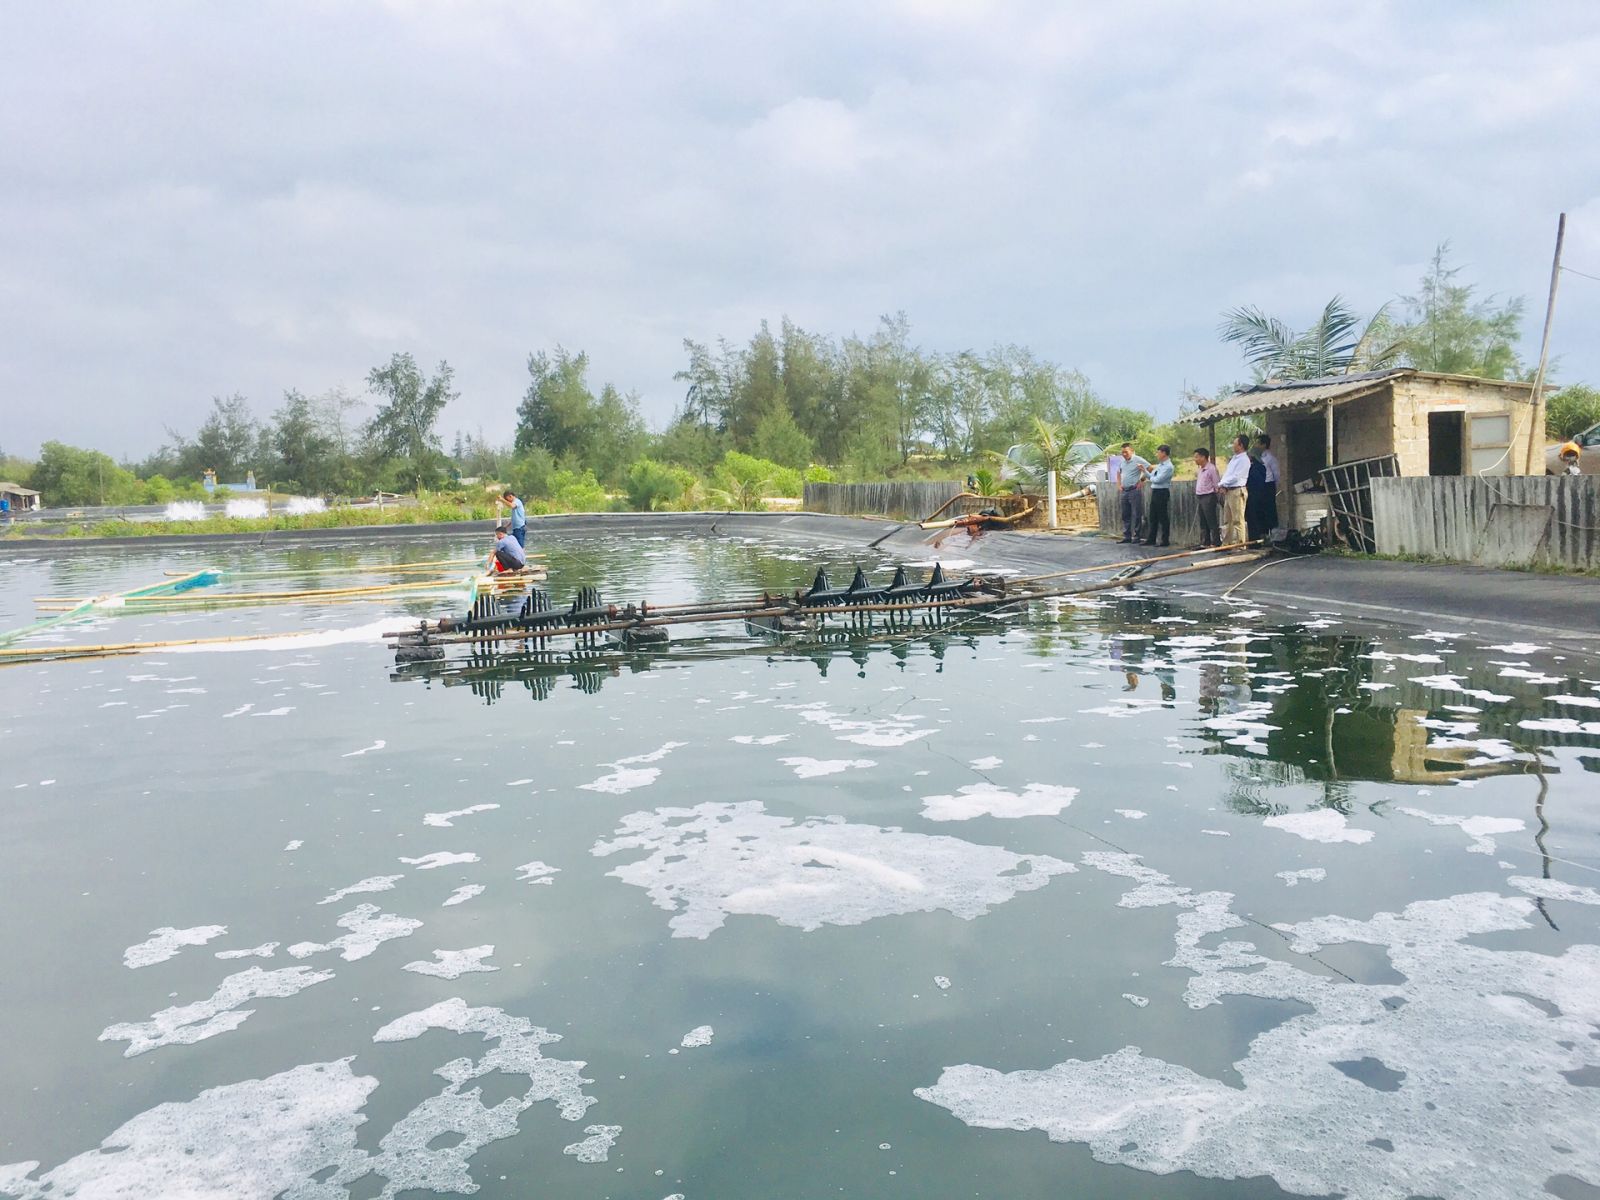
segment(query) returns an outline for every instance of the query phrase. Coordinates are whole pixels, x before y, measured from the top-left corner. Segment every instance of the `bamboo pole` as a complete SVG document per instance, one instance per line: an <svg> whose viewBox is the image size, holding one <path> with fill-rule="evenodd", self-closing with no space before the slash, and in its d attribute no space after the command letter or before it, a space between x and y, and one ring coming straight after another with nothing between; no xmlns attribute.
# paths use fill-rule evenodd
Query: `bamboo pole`
<svg viewBox="0 0 1600 1200"><path fill-rule="evenodd" d="M1124 560L1111 563L1085 566L1062 571L1027 577L1019 577L1007 581L1014 584L1023 584L1097 571L1122 569L1128 566L1162 562L1244 549L1251 545L1248 541L1215 547L1208 547L1137 559Z"/></svg>

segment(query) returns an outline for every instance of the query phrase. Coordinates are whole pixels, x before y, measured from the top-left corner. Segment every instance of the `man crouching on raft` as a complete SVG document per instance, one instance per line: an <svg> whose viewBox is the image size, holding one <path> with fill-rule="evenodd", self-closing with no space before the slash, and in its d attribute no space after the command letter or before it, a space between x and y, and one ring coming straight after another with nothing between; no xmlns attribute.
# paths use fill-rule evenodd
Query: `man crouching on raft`
<svg viewBox="0 0 1600 1200"><path fill-rule="evenodd" d="M509 523L504 522L497 525L495 532L496 541L493 557L493 567L496 572L513 572L527 568L527 557L521 545L515 537Z"/></svg>

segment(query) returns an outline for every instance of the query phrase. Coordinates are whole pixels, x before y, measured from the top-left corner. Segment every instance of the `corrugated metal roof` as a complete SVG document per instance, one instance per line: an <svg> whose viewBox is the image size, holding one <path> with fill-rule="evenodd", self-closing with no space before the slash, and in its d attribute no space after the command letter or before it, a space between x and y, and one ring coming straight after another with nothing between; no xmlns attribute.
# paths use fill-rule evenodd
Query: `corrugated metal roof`
<svg viewBox="0 0 1600 1200"><path fill-rule="evenodd" d="M1189 423L1207 425L1226 418L1319 405L1331 401L1346 400L1378 391L1395 378L1418 373L1409 367L1381 371L1322 377L1317 379L1258 385L1237 393L1186 418Z"/></svg>
<svg viewBox="0 0 1600 1200"><path fill-rule="evenodd" d="M0 491L8 494L25 495L31 495L36 496L41 494L40 492L26 488L11 482L0 482Z"/></svg>

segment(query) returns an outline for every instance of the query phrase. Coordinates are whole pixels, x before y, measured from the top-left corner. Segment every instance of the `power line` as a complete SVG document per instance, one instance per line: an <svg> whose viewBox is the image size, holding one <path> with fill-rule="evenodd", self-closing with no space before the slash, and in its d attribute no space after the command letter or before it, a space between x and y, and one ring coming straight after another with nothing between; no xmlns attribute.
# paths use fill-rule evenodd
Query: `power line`
<svg viewBox="0 0 1600 1200"><path fill-rule="evenodd" d="M1582 271L1569 267L1564 266L1560 268L1563 272L1577 275L1600 283L1600 276L1592 275Z"/></svg>

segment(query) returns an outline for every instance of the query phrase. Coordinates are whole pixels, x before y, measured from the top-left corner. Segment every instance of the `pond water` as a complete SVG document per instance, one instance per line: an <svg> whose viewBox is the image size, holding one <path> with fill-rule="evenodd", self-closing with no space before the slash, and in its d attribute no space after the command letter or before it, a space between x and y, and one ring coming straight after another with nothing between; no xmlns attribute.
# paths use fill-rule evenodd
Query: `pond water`
<svg viewBox="0 0 1600 1200"><path fill-rule="evenodd" d="M1600 662L1554 648L1447 629L1381 629L1278 606L1130 594L824 648L764 645L726 628L694 627L655 654L397 672L377 631L441 608L436 600L111 618L51 635L84 643L314 629L308 639L0 669L0 1021L0 1196L335 1198L474 1193L482 1197L947 1197L1592 1196L1600 1166ZM592 583L609 599L679 600L806 584L814 565L892 567L870 553L664 536L546 546L556 598ZM31 618L31 597L126 589L175 569L279 567L285 554L68 553L0 563L0 629ZM481 545L439 542L365 550L363 558L443 558ZM355 559L351 550L291 553L303 569Z"/></svg>

